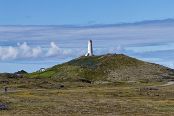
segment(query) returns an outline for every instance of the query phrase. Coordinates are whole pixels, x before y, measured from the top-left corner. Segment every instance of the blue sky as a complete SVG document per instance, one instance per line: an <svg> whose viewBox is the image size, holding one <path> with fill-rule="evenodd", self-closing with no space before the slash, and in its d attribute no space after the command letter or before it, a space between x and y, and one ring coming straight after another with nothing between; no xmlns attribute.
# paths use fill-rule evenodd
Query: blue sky
<svg viewBox="0 0 174 116"><path fill-rule="evenodd" d="M24 69L29 72L35 71L43 67L50 67L54 65L62 63L85 54L87 50L87 41L92 38L94 45L94 53L97 55L109 53L123 53L142 60L159 64L174 68L174 12L174 0L0 0L0 72L13 72ZM116 24L125 23L121 25Z"/></svg>
<svg viewBox="0 0 174 116"><path fill-rule="evenodd" d="M159 19L174 18L174 14L173 13L174 9L173 4L174 6L174 0L0 0L0 25L65 25L69 24L70 25L78 25L101 24L109 24L125 22L133 22L145 20L152 20Z"/></svg>

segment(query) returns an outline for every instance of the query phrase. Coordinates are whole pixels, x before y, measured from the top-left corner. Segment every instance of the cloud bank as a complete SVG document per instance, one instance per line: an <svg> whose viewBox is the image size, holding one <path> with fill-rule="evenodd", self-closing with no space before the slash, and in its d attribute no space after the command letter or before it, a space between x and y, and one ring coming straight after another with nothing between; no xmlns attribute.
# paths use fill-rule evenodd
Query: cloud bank
<svg viewBox="0 0 174 116"><path fill-rule="evenodd" d="M174 32L174 19L167 20L159 20L140 22L139 23L112 25L104 25L82 26L0 26L0 66L3 62L3 66L5 67L5 63L15 63L19 66L22 61L22 64L32 64L30 70L34 71L32 65L36 67L47 67L56 64L65 62L81 55L85 54L87 47L87 41L92 38L94 45L94 53L98 55L108 53L123 53L128 55L134 57L147 61L160 64L174 68ZM0 71L5 69L0 68ZM8 72L8 67L6 69Z"/></svg>
<svg viewBox="0 0 174 116"><path fill-rule="evenodd" d="M53 57L64 55L69 55L71 54L71 50L70 49L66 50L59 48L54 42L50 42L50 47L46 49L43 48L39 46L37 47L33 47L28 45L27 42L23 42L25 43L20 44L22 43L17 43L17 46L13 47L15 46L10 46L2 47L1 45L0 50L0 60L5 61L3 60L8 60L25 59L31 58L35 59L49 57L55 56Z"/></svg>

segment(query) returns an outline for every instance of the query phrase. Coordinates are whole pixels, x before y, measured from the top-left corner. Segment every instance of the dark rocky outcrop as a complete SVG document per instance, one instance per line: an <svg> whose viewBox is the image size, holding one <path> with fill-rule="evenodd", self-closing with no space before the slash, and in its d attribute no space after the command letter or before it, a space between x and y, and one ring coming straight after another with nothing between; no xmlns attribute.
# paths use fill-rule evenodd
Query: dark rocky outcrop
<svg viewBox="0 0 174 116"><path fill-rule="evenodd" d="M8 105L3 103L0 103L0 110L8 110Z"/></svg>

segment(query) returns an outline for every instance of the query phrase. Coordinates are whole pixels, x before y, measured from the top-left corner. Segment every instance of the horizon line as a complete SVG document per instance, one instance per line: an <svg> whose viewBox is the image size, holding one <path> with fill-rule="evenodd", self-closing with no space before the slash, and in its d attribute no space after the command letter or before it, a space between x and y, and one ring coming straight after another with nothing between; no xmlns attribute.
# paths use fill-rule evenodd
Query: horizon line
<svg viewBox="0 0 174 116"><path fill-rule="evenodd" d="M4 24L6 25L0 24L0 26L52 26L67 27L93 27L108 26L120 26L131 25L142 24L157 23L170 21L174 22L174 18L167 18L163 19L153 19L137 21L127 22L110 23L105 23L101 24L103 23L89 24L59 24L61 25L57 24Z"/></svg>

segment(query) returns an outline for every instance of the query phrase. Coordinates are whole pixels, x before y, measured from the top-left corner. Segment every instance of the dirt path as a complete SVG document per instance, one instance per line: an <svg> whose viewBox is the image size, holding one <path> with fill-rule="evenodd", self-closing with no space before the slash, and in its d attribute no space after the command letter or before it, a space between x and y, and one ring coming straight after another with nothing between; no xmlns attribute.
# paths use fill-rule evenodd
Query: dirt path
<svg viewBox="0 0 174 116"><path fill-rule="evenodd" d="M162 86L169 86L174 84L174 81L170 81L165 84L163 85L159 85Z"/></svg>

